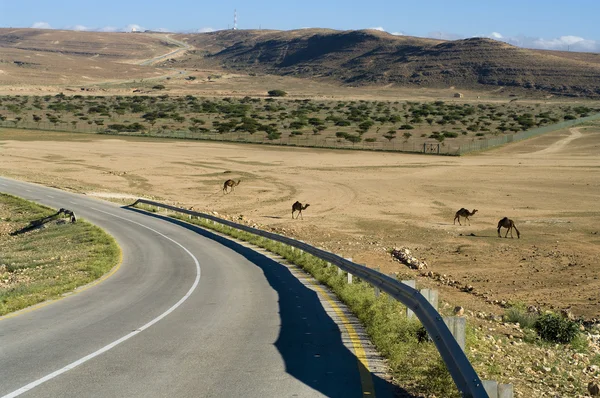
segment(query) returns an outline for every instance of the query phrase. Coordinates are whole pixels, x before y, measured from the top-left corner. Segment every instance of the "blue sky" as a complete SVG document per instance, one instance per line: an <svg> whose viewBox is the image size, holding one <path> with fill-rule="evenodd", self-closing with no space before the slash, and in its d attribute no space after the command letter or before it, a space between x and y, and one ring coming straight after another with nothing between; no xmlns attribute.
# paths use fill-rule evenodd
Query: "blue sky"
<svg viewBox="0 0 600 398"><path fill-rule="evenodd" d="M287 30L309 27L321 27L345 30L350 29L377 28L391 33L451 39L478 36L492 37L518 45L540 48L600 51L600 24L597 20L600 13L600 0L454 0L407 1L399 0L380 1L334 0L328 1L320 0L288 1L284 0L244 1L221 0L217 1L179 0L161 1L145 0L105 0L101 1L71 0L54 1L44 0L0 0L0 27L41 27L59 29L123 31L133 26L155 30L162 29L178 32L220 30L232 25L234 8L238 10L238 25L240 29L270 28Z"/></svg>

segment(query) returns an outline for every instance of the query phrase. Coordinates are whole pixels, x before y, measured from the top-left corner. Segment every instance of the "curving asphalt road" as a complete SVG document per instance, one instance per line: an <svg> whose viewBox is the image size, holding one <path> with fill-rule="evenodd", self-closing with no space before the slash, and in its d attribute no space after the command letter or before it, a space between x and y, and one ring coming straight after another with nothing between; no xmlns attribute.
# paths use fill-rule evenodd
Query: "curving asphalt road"
<svg viewBox="0 0 600 398"><path fill-rule="evenodd" d="M123 262L119 269L105 281L60 300L0 319L0 397L278 397L334 397L391 396L392 386L377 375L363 372L362 382L357 360L327 304L284 266L243 246L191 226L68 192L0 177L0 191L18 196L57 208L64 207L102 228L115 237L123 251Z"/></svg>

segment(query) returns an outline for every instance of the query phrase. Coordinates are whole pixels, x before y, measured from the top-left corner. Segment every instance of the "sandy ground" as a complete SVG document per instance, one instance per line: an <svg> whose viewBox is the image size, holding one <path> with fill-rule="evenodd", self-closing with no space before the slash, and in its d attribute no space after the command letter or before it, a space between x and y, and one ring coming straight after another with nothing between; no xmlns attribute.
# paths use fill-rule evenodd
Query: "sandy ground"
<svg viewBox="0 0 600 398"><path fill-rule="evenodd" d="M384 249L395 246L411 248L416 256L427 261L431 270L472 287L490 300L520 301L548 308L572 307L573 313L590 318L600 317L600 235L598 198L600 177L600 127L584 127L551 134L476 155L457 158L400 154L271 147L267 146L106 137L93 135L33 132L0 129L0 174L101 197L111 197L127 202L129 197L144 196L204 211L217 211L301 239L381 270L415 276L415 272L392 260ZM491 308L484 298L462 292L458 287L440 286L444 300L471 309ZM521 239L497 238L496 224L504 215L513 219L522 234ZM479 210L471 219L471 226L453 225L454 212L462 207ZM296 200L310 204L302 220L291 220L291 205ZM242 181L232 194L222 194L222 183L229 178ZM420 275L418 284L427 286L439 283Z"/></svg>

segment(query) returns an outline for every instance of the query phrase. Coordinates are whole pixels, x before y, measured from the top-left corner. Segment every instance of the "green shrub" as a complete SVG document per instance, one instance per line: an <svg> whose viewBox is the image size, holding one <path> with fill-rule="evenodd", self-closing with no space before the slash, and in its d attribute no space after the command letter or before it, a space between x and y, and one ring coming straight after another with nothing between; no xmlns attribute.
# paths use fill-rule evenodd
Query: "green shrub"
<svg viewBox="0 0 600 398"><path fill-rule="evenodd" d="M514 306L506 310L504 318L507 322L515 323L519 323L522 328L533 328L535 323L539 316L535 313L530 313L525 310L519 306Z"/></svg>
<svg viewBox="0 0 600 398"><path fill-rule="evenodd" d="M551 342L567 344L574 340L579 333L579 328L578 324L555 314L548 313L539 317L534 324L534 328L542 339Z"/></svg>
<svg viewBox="0 0 600 398"><path fill-rule="evenodd" d="M287 92L286 92L282 90L271 90L267 92L270 97L283 97L287 95Z"/></svg>

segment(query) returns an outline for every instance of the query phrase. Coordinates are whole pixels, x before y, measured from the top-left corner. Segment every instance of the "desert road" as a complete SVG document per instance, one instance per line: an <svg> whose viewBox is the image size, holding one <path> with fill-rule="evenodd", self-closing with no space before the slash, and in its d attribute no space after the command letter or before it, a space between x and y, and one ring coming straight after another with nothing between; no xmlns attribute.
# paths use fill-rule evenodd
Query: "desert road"
<svg viewBox="0 0 600 398"><path fill-rule="evenodd" d="M104 229L116 239L122 250L123 261L114 274L96 285L55 301L0 318L0 397L317 397L386 397L391 395L392 385L367 366L361 366L355 354L356 340L351 345L343 332L344 326L331 309L332 303L324 300L284 266L239 244L177 221L173 221L81 195L0 177L0 191L56 208L64 207Z"/></svg>

